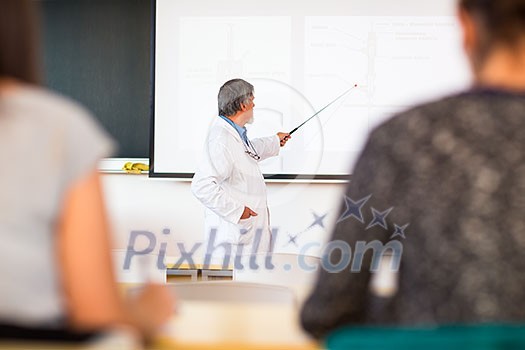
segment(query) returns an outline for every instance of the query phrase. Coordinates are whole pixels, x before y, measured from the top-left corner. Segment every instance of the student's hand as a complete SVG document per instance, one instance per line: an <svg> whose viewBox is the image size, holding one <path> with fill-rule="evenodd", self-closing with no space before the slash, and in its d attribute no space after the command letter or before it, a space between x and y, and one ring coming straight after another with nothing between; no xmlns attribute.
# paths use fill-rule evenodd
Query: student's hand
<svg viewBox="0 0 525 350"><path fill-rule="evenodd" d="M279 138L280 142L280 146L283 147L290 138L291 140L291 137L289 133L278 132L277 134Z"/></svg>
<svg viewBox="0 0 525 350"><path fill-rule="evenodd" d="M258 214L249 208L245 206L242 214L240 220L246 219L252 216L257 216Z"/></svg>
<svg viewBox="0 0 525 350"><path fill-rule="evenodd" d="M127 304L133 318L133 322L146 337L149 337L153 335L158 331L160 327L166 323L170 316L174 314L174 308L175 304L172 296L164 285L151 283L146 285L139 295L129 299Z"/></svg>

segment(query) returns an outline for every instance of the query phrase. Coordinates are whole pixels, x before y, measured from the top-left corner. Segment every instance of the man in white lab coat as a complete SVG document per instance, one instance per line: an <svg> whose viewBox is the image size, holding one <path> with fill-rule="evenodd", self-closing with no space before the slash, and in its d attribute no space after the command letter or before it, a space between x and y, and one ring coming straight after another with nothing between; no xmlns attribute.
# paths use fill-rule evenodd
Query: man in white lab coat
<svg viewBox="0 0 525 350"><path fill-rule="evenodd" d="M284 146L291 136L287 133L278 133L272 136L249 140L246 134L245 124L253 122L254 101L253 85L241 79L234 79L225 83L220 89L218 96L218 105L219 115L210 128L205 147L205 155L192 180L192 192L206 208L205 215L205 262L233 264L233 260L224 260L224 256L231 256L269 251L271 247L271 236L266 188L263 176L257 162L279 154L279 147Z"/></svg>

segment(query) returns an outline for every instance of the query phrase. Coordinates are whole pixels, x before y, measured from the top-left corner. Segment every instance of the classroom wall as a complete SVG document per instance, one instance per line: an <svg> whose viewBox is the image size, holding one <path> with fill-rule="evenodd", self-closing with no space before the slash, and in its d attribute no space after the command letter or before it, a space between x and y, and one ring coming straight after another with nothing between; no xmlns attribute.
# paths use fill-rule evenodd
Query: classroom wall
<svg viewBox="0 0 525 350"><path fill-rule="evenodd" d="M132 231L146 231L154 234L156 242L154 251L158 252L162 242L166 243L167 255L173 257L180 256L180 248L176 243L183 243L186 251L190 251L194 244L203 241L204 231L204 208L193 196L190 189L190 182L173 179L153 179L145 175L115 174L103 174L102 178L105 198L114 240L114 248L124 249L129 245ZM318 255L322 245L328 239L331 228L336 220L345 184L280 183L267 183L270 212L272 226L278 229L275 252L303 252L307 254ZM147 234L134 234L138 238L133 245L135 250L146 249L151 242ZM326 214L325 218L313 225L317 216L321 217ZM295 243L290 242L290 238L295 236ZM314 246L310 243L318 243L320 246ZM167 228L168 234L163 233Z"/></svg>

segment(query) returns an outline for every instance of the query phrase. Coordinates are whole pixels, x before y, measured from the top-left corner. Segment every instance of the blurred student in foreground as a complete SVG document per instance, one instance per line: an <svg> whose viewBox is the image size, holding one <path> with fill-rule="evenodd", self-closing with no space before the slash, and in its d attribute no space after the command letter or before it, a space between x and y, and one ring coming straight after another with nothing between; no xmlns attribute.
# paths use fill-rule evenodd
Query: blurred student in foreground
<svg viewBox="0 0 525 350"><path fill-rule="evenodd" d="M321 272L315 290L303 307L301 318L303 327L315 337L322 338L335 329L347 325L385 325L428 326L450 324L521 323L525 322L525 143L525 0L460 0L458 10L463 36L463 42L475 79L474 85L470 90L401 113L373 131L357 163L346 192L346 199L341 209L341 219L334 229L332 240L345 241L354 253L358 241L369 243L376 240L402 249L396 294L378 299L371 291L372 248L367 251L358 272L350 270L354 261L338 273ZM342 254L332 254L332 264L348 257Z"/></svg>
<svg viewBox="0 0 525 350"><path fill-rule="evenodd" d="M173 304L168 292L160 286L150 285L135 300L123 300L116 285L110 254L110 238L96 166L99 159L109 155L112 149L112 142L96 123L90 114L73 102L39 87L40 80L38 59L37 20L32 0L1 0L0 5L0 158L4 164L0 175L0 243L0 339L12 338L63 341L86 340L101 331L121 326L134 329L144 336L150 336L171 314Z"/></svg>

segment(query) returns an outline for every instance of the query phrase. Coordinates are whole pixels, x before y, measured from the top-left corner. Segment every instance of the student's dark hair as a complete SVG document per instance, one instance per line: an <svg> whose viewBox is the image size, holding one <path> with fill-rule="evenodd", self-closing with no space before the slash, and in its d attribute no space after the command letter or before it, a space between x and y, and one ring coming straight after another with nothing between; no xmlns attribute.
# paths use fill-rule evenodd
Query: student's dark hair
<svg viewBox="0 0 525 350"><path fill-rule="evenodd" d="M0 0L0 77L7 78L14 78L27 83L40 84L41 80L39 61L39 44L38 31L39 23L37 14L36 1L26 0Z"/></svg>
<svg viewBox="0 0 525 350"><path fill-rule="evenodd" d="M496 44L504 44L511 47L518 43L525 38L525 0L459 0L459 6L472 15L475 20L481 35L483 35L483 41L487 48L491 47Z"/></svg>

